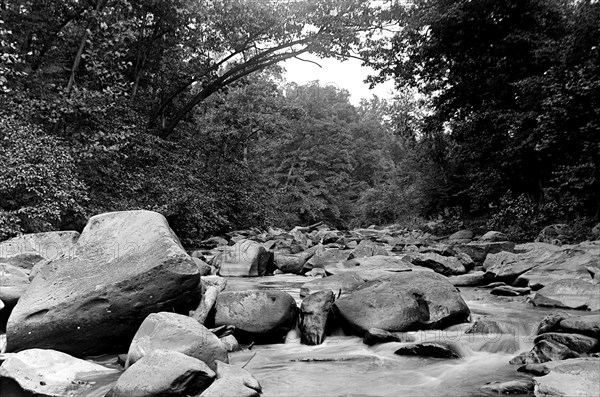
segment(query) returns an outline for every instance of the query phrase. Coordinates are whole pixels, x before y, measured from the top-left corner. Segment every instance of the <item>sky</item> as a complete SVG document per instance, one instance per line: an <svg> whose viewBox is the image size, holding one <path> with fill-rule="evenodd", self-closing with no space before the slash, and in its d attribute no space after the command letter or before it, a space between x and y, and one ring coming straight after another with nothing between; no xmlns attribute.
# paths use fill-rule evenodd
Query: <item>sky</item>
<svg viewBox="0 0 600 397"><path fill-rule="evenodd" d="M314 80L319 80L322 86L332 85L340 89L345 88L351 93L350 102L354 105L358 105L361 98L369 99L374 94L382 98L389 98L392 96L393 84L390 80L383 84L379 84L371 91L368 84L363 82L367 76L375 73L371 68L361 66L361 61L354 59L350 59L343 62L332 58L321 59L313 55L302 55L302 59L307 59L319 63L322 68L312 63L302 61L295 59L288 60L281 64L288 71L284 75L289 82L295 82L299 84L305 84Z"/></svg>

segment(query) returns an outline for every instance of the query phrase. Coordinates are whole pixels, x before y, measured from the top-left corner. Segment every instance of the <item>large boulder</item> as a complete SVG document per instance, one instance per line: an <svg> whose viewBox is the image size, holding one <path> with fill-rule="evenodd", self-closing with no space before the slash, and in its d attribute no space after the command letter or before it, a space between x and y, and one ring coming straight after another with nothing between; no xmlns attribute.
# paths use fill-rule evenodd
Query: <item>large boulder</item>
<svg viewBox="0 0 600 397"><path fill-rule="evenodd" d="M212 263L219 271L219 276L238 277L249 277L264 276L266 272L270 258L270 253L259 243L249 240L244 239L237 242L234 246L228 247L223 251L215 256Z"/></svg>
<svg viewBox="0 0 600 397"><path fill-rule="evenodd" d="M359 272L347 272L313 280L303 284L300 288L300 296L304 297L320 291L332 290L336 295L342 295L347 294L354 290L366 282L365 278L363 278Z"/></svg>
<svg viewBox="0 0 600 397"><path fill-rule="evenodd" d="M366 239L361 241L357 246L357 247L353 249L347 259L361 258L374 256L379 255L387 256L388 254L384 247L370 240Z"/></svg>
<svg viewBox="0 0 600 397"><path fill-rule="evenodd" d="M301 343L308 345L319 345L324 341L326 332L328 319L335 297L333 291L330 290L326 291L321 291L311 294L302 301L300 309L300 316L298 324L301 337Z"/></svg>
<svg viewBox="0 0 600 397"><path fill-rule="evenodd" d="M326 268L330 266L345 262L348 258L350 251L333 248L327 249L322 246L317 246L314 253L305 263L302 272L304 273L312 269L317 268Z"/></svg>
<svg viewBox="0 0 600 397"><path fill-rule="evenodd" d="M5 263L0 263L0 299L5 303L8 308L11 308L15 306L20 298L26 291L30 284L28 276L21 268Z"/></svg>
<svg viewBox="0 0 600 397"><path fill-rule="evenodd" d="M466 274L466 269L465 267L458 258L451 256L443 256L436 253L417 253L411 255L413 265L429 268L436 272L446 276Z"/></svg>
<svg viewBox="0 0 600 397"><path fill-rule="evenodd" d="M401 272L370 281L358 288L348 295L342 297L335 302L335 307L350 328L362 336L369 328L377 328L392 332L419 329L440 328L467 321L470 313L469 309L458 291L445 277L433 272Z"/></svg>
<svg viewBox="0 0 600 397"><path fill-rule="evenodd" d="M483 264L483 268L485 271L485 276L487 280L512 282L520 275L538 266L538 263L522 255L510 252L503 251L501 252L487 255Z"/></svg>
<svg viewBox="0 0 600 397"><path fill-rule="evenodd" d="M305 256L297 254L287 254L279 252L274 252L274 263L276 267L280 270L285 273L298 274L302 271L304 265L307 260Z"/></svg>
<svg viewBox="0 0 600 397"><path fill-rule="evenodd" d="M236 327L235 337L242 341L253 341L259 343L277 343L283 341L288 331L295 326L297 315L297 306L292 296L285 292L272 290L264 291L245 291L223 292L218 295L213 312L215 326L232 325Z"/></svg>
<svg viewBox="0 0 600 397"><path fill-rule="evenodd" d="M595 311L600 310L600 285L591 283L591 282L579 279L564 279L553 282L536 292L532 300L533 303L538 306L544 306L564 308L588 310Z"/></svg>
<svg viewBox="0 0 600 397"><path fill-rule="evenodd" d="M454 247L458 251L467 254L475 262L480 263L484 262L488 254L492 254L504 251L513 252L516 243L507 241L499 242L487 242L483 241L481 242L472 242L465 244L460 244Z"/></svg>
<svg viewBox="0 0 600 397"><path fill-rule="evenodd" d="M95 384L102 379L108 381L117 379L120 371L75 358L69 355L58 351L42 349L29 349L17 353L9 354L0 368L0 394L7 397L16 396L29 396L33 395L38 397L77 396L84 397L90 395L92 387L97 395L104 395L109 387L105 387L104 394Z"/></svg>
<svg viewBox="0 0 600 397"><path fill-rule="evenodd" d="M573 358L568 360L549 362L543 365L551 371L547 375L533 378L535 383L534 395L538 397L548 397L579 396L583 397L600 395L600 358Z"/></svg>
<svg viewBox="0 0 600 397"><path fill-rule="evenodd" d="M91 217L75 246L73 256L59 258L43 266L15 307L9 319L7 327L8 351L17 351L34 347L51 348L79 356L91 355L126 349L135 333L148 314L160 311L188 312L198 305L200 277L197 267L186 253L164 217L158 213L147 211L129 211L103 214Z"/></svg>
<svg viewBox="0 0 600 397"><path fill-rule="evenodd" d="M325 266L326 273L333 275L348 272L364 271L366 272L379 271L400 272L413 270L415 266L399 257L391 256L376 255L369 257L352 259L344 262L339 262Z"/></svg>
<svg viewBox="0 0 600 397"><path fill-rule="evenodd" d="M176 351L155 350L150 352L126 370L105 397L147 397L152 396L173 397L197 395L209 387L216 376L215 372L200 360Z"/></svg>
<svg viewBox="0 0 600 397"><path fill-rule="evenodd" d="M126 366L133 364L151 352L159 350L176 351L205 362L211 369L216 370L216 360L228 362L228 354L218 337L201 324L192 318L174 313L163 312L150 314L144 321L135 335L128 352Z"/></svg>
<svg viewBox="0 0 600 397"><path fill-rule="evenodd" d="M26 234L10 239L0 243L0 263L4 262L28 270L41 260L54 260L64 256L69 256L73 254L74 245L79 237L79 233L75 231L57 231L41 233Z"/></svg>
<svg viewBox="0 0 600 397"><path fill-rule="evenodd" d="M570 318L563 318L559 320L559 327L567 332L574 332L580 334L591 336L596 338L600 338L600 313L596 313L591 315L568 317Z"/></svg>
<svg viewBox="0 0 600 397"><path fill-rule="evenodd" d="M544 340L555 342L564 345L576 353L588 353L594 351L598 345L598 339L593 337L572 333L553 332L549 332L537 336L534 340L536 344L541 341Z"/></svg>
<svg viewBox="0 0 600 397"><path fill-rule="evenodd" d="M474 235L474 233L470 230L460 230L448 236L448 240L451 242L461 242L459 243L469 242L473 239Z"/></svg>

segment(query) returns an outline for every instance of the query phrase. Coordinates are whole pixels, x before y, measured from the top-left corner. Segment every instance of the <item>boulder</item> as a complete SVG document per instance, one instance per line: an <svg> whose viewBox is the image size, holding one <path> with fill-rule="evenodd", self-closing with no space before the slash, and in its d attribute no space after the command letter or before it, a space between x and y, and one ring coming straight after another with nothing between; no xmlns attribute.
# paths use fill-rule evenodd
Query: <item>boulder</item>
<svg viewBox="0 0 600 397"><path fill-rule="evenodd" d="M211 274L211 266L202 260L196 257L192 257L192 259L198 268L198 270L200 274L200 276L207 276Z"/></svg>
<svg viewBox="0 0 600 397"><path fill-rule="evenodd" d="M544 333L553 331L564 317L563 315L555 314L549 314L543 318L538 326L536 332L536 336Z"/></svg>
<svg viewBox="0 0 600 397"><path fill-rule="evenodd" d="M13 308L29 286L30 282L28 276L21 268L5 263L0 263L0 300L2 300L8 308Z"/></svg>
<svg viewBox="0 0 600 397"><path fill-rule="evenodd" d="M218 295L214 310L214 326L231 325L236 327L235 336L241 341L253 341L259 343L277 343L283 341L288 331L296 325L297 307L292 296L285 292L273 290L247 291L223 292Z"/></svg>
<svg viewBox="0 0 600 397"><path fill-rule="evenodd" d="M233 381L227 378L221 378L223 379L218 379L212 383L212 385L201 394L200 397L233 397L231 396L240 397L259 397L260 393L253 389L248 387L241 383Z"/></svg>
<svg viewBox="0 0 600 397"><path fill-rule="evenodd" d="M516 287L504 285L505 286L498 286L494 288L489 293L493 295L504 296L520 296L529 294L532 290L528 287Z"/></svg>
<svg viewBox="0 0 600 397"><path fill-rule="evenodd" d="M566 318L561 318L559 324L560 328L561 328L567 332L572 332L585 335L591 336L596 338L600 338L600 312L595 314L582 316L578 316Z"/></svg>
<svg viewBox="0 0 600 397"><path fill-rule="evenodd" d="M537 342L529 352L525 352L510 360L510 364L519 364L517 365L527 364L546 363L544 362L562 360L570 358L579 357L579 354L572 350L564 344L549 339L545 339Z"/></svg>
<svg viewBox="0 0 600 397"><path fill-rule="evenodd" d="M574 358L561 361L544 363L544 366L550 370L549 374L539 377L534 377L535 387L534 393L536 397L571 396L600 396L600 358Z"/></svg>
<svg viewBox="0 0 600 397"><path fill-rule="evenodd" d="M411 261L413 265L429 268L440 274L447 276L454 275L458 275L466 273L466 269L465 267L458 258L450 256L444 256L434 253L419 253L411 255Z"/></svg>
<svg viewBox="0 0 600 397"><path fill-rule="evenodd" d="M9 396L26 396L33 395L41 397L49 396L53 397L60 396L88 396L98 380L104 379L108 381L117 379L120 373L118 370L108 368L76 358L58 351L42 349L29 349L17 353L7 354L6 359L0 368L0 394ZM103 395L109 387L103 393L96 388L97 395Z"/></svg>
<svg viewBox="0 0 600 397"><path fill-rule="evenodd" d="M176 351L153 350L127 369L120 377L114 386L105 397L146 397L151 396L172 397L196 395L209 387L216 375L205 363L197 359Z"/></svg>
<svg viewBox="0 0 600 397"><path fill-rule="evenodd" d="M451 234L448 238L448 240L452 242L468 242L472 240L474 236L473 232L470 230L461 230Z"/></svg>
<svg viewBox="0 0 600 397"><path fill-rule="evenodd" d="M237 340L234 335L230 334L219 338L220 341L223 346L227 352L234 352L242 350Z"/></svg>
<svg viewBox="0 0 600 397"><path fill-rule="evenodd" d="M331 265L334 265L345 262L348 258L350 251L337 249L338 248L326 249L321 246L316 250L314 255L309 259L305 263L302 272L304 273L314 268L326 268Z"/></svg>
<svg viewBox="0 0 600 397"><path fill-rule="evenodd" d="M377 255L387 256L388 254L384 247L370 240L363 240L349 253L348 259L352 259L359 258L369 257Z"/></svg>
<svg viewBox="0 0 600 397"><path fill-rule="evenodd" d="M78 356L102 354L127 348L134 334L148 314L161 311L187 312L198 305L200 276L196 265L183 249L179 241L162 215L148 211L127 211L102 214L90 218L75 246L73 256L59 258L42 267L12 312L7 325L8 351L17 351L34 347L52 348Z"/></svg>
<svg viewBox="0 0 600 397"><path fill-rule="evenodd" d="M494 392L500 394L516 394L527 395L534 391L534 381L531 379L520 379L518 380L509 381L503 382L492 382L483 386L482 385L482 389Z"/></svg>
<svg viewBox="0 0 600 397"><path fill-rule="evenodd" d="M405 331L415 329L441 328L451 325L467 321L470 312L459 292L445 277L433 272L401 272L392 274L368 282L347 295L340 298L335 302L335 307L341 317L350 328L362 336L369 328L377 328L389 331Z"/></svg>
<svg viewBox="0 0 600 397"><path fill-rule="evenodd" d="M216 369L215 359L228 362L228 354L217 336L201 324L189 317L175 313L161 312L151 314L146 318L135 335L128 352L126 367L135 363L147 354L158 350L179 352L202 361L212 369Z"/></svg>
<svg viewBox="0 0 600 397"><path fill-rule="evenodd" d="M7 263L28 270L32 269L35 264L41 260L54 260L63 256L70 257L74 254L74 246L79 237L79 233L75 231L56 231L42 233L26 234L10 239L0 243L0 263Z"/></svg>
<svg viewBox="0 0 600 397"><path fill-rule="evenodd" d="M329 315L335 298L334 293L330 290L316 292L304 298L301 304L298 324L301 338L301 343L308 345L319 345L324 341Z"/></svg>
<svg viewBox="0 0 600 397"><path fill-rule="evenodd" d="M300 288L300 296L303 297L310 295L316 292L331 290L337 295L344 295L349 293L367 281L357 272L348 272L346 273L342 273L310 281L304 284Z"/></svg>
<svg viewBox="0 0 600 397"><path fill-rule="evenodd" d="M507 236L503 233L498 231L489 231L480 237L479 241L492 242L501 242L508 241L508 240Z"/></svg>
<svg viewBox="0 0 600 397"><path fill-rule="evenodd" d="M517 277L539 265L536 262L529 260L521 255L515 253L503 251L502 252L487 255L483 264L486 279L494 281L500 281L513 282Z"/></svg>
<svg viewBox="0 0 600 397"><path fill-rule="evenodd" d="M482 318L475 321L465 332L465 334L510 334L517 335L519 330L519 325L515 323L510 323L505 320L492 318Z"/></svg>
<svg viewBox="0 0 600 397"><path fill-rule="evenodd" d="M540 242L557 245L561 245L568 237L569 232L569 228L567 224L553 224L555 225L550 225L543 228L538 235L535 241Z"/></svg>
<svg viewBox="0 0 600 397"><path fill-rule="evenodd" d="M223 362L217 361L217 369L216 371L218 379L227 379L228 381L238 383L243 385L260 393L262 389L261 385L251 373L243 368L228 364Z"/></svg>
<svg viewBox="0 0 600 397"><path fill-rule="evenodd" d="M300 274L307 259L301 255L284 254L279 252L274 252L274 263L276 267L280 270L285 273Z"/></svg>
<svg viewBox="0 0 600 397"><path fill-rule="evenodd" d="M377 255L371 257L361 258L349 260L342 263L336 263L325 266L326 273L334 275L346 272L361 271L371 272L377 270L392 272L398 272L411 271L415 266L399 257Z"/></svg>
<svg viewBox="0 0 600 397"><path fill-rule="evenodd" d="M406 333L395 332L391 332L376 328L372 328L367 331L363 337L363 343L369 346L372 346L376 344L392 342L414 342L414 337Z"/></svg>
<svg viewBox="0 0 600 397"><path fill-rule="evenodd" d="M215 256L212 263L219 271L219 276L236 277L249 277L264 276L268 266L270 255L268 251L260 244L250 240L242 239Z"/></svg>
<svg viewBox="0 0 600 397"><path fill-rule="evenodd" d="M454 247L458 251L467 254L473 261L479 263L483 263L488 255L504 251L512 252L516 246L514 242L503 241L505 242L473 242L465 244L460 244Z"/></svg>
<svg viewBox="0 0 600 397"><path fill-rule="evenodd" d="M415 356L437 358L460 358L461 356L454 345L445 343L429 342L422 342L424 343L419 343L402 346L397 350L395 352L396 355L409 356Z"/></svg>
<svg viewBox="0 0 600 397"><path fill-rule="evenodd" d="M600 285L579 279L564 279L553 282L541 289L537 291L533 297L532 302L538 306L544 306L565 308L587 310L595 311L600 310Z"/></svg>
<svg viewBox="0 0 600 397"><path fill-rule="evenodd" d="M598 345L598 339L588 336L572 333L567 333L549 332L537 336L534 340L536 344L541 341L544 340L556 342L566 346L571 350L577 353L588 353L597 349Z"/></svg>
<svg viewBox="0 0 600 397"><path fill-rule="evenodd" d="M310 270L304 275L307 277L322 278L327 277L327 274L325 270L321 268L314 268Z"/></svg>
<svg viewBox="0 0 600 397"><path fill-rule="evenodd" d="M489 281L484 276L484 271L474 271L469 273L461 275L452 276L448 277L449 281L455 286L480 286L485 284Z"/></svg>

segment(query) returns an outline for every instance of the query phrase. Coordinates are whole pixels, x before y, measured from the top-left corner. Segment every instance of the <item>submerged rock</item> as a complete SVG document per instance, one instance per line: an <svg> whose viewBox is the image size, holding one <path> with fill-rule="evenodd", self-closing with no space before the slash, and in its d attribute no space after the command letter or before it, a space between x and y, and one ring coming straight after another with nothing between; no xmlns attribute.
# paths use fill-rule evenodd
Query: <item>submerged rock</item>
<svg viewBox="0 0 600 397"><path fill-rule="evenodd" d="M521 380L516 380L504 382L493 382L482 386L482 389L491 391L500 394L529 394L533 392L535 385L533 379L519 379Z"/></svg>
<svg viewBox="0 0 600 397"><path fill-rule="evenodd" d="M332 291L320 291L312 294L305 298L302 302L300 309L299 327L301 339L301 343L308 345L320 345L324 340L329 316L334 300L334 295Z"/></svg>
<svg viewBox="0 0 600 397"><path fill-rule="evenodd" d="M75 246L73 257L61 257L43 266L15 307L7 325L8 351L16 351L33 347L52 348L78 356L101 354L126 348L145 317L152 312L163 311L187 312L198 304L200 276L197 267L181 246L177 238L162 215L148 211L128 211L102 214L90 218Z"/></svg>
<svg viewBox="0 0 600 397"><path fill-rule="evenodd" d="M391 332L376 328L370 328L363 337L363 343L369 346L372 346L376 344L392 342L414 342L414 338L410 335L405 333L395 332Z"/></svg>
<svg viewBox="0 0 600 397"><path fill-rule="evenodd" d="M460 358L461 356L453 345L444 343L428 342L420 343L403 346L396 350L394 354L406 356L415 356L437 358Z"/></svg>

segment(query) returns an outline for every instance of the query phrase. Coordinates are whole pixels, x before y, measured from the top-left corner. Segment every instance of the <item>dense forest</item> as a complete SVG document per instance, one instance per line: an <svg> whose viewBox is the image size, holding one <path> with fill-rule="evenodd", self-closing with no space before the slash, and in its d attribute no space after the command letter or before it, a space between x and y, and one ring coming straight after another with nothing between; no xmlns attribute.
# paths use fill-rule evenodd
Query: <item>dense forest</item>
<svg viewBox="0 0 600 397"><path fill-rule="evenodd" d="M396 1L340 0L0 0L0 240L18 234L60 229L81 229L89 215L115 210L150 209L164 214L185 245L236 228L304 225L322 221L339 228L398 222L411 227L433 219L449 228L471 221L508 233L516 241L534 237L544 225L568 222L583 237L600 218L600 3L596 0L422 0ZM352 106L347 90L315 81L304 86L286 82L280 62L309 53L338 59L357 58L378 72L368 79L373 85L392 78L397 92L392 99L373 98Z"/></svg>

